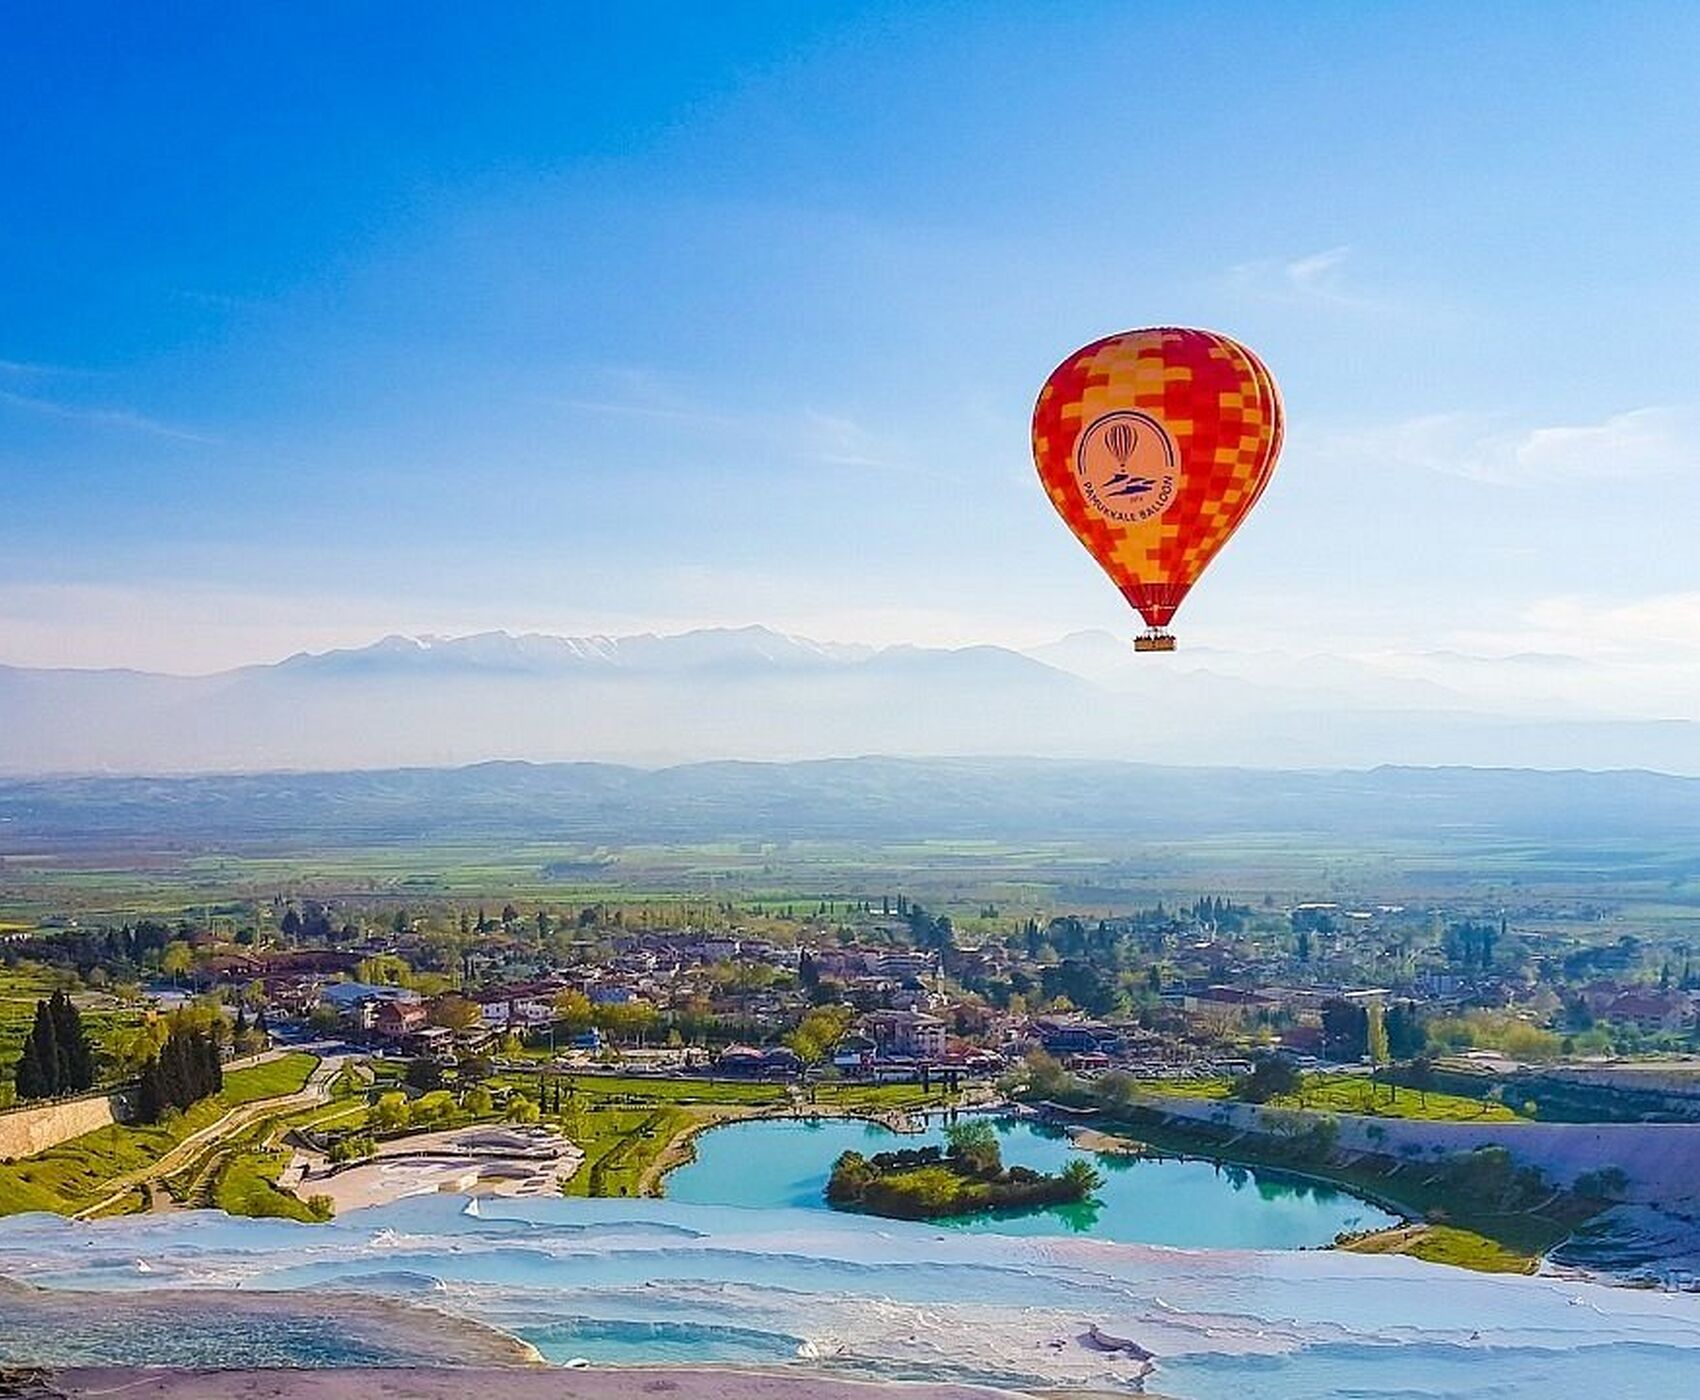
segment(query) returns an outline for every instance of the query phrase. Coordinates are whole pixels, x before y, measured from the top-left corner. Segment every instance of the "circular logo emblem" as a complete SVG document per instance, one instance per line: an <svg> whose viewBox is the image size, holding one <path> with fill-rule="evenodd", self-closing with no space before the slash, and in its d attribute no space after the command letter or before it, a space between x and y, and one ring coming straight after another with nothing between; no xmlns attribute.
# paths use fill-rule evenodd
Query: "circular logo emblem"
<svg viewBox="0 0 1700 1400"><path fill-rule="evenodd" d="M1128 523L1141 523L1164 515L1179 494L1177 456L1173 442L1161 424L1148 414L1130 410L1110 412L1094 420L1082 431L1075 448L1076 475L1087 501L1106 518Z"/></svg>

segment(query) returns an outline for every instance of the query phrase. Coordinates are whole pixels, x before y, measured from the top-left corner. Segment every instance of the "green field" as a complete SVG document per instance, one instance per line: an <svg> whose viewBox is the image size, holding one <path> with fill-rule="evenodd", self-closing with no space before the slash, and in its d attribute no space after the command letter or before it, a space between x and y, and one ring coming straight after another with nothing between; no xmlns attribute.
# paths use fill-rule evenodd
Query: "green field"
<svg viewBox="0 0 1700 1400"><path fill-rule="evenodd" d="M1536 1257L1519 1252L1483 1235L1453 1226L1429 1224L1368 1235L1348 1242L1341 1247L1356 1253L1375 1254L1397 1253L1479 1272L1532 1274L1538 1266Z"/></svg>
<svg viewBox="0 0 1700 1400"><path fill-rule="evenodd" d="M16 1062L33 1021L37 1002L49 998L61 985L61 980L48 970L25 964L15 967L0 966L0 1108L12 1107L15 1102L12 1079ZM85 1028L99 1050L116 1026L135 1023L140 1017L140 1011L121 1009L107 997L95 998L101 1005L91 1008L87 1004L92 998L79 992L74 998L80 1003Z"/></svg>
<svg viewBox="0 0 1700 1400"><path fill-rule="evenodd" d="M1303 1096L1281 1096L1271 1101L1271 1106L1419 1121L1520 1122L1522 1117L1501 1103L1434 1091L1421 1094L1412 1089L1372 1082L1367 1076L1310 1074L1305 1077ZM1233 1087L1227 1078L1192 1080L1141 1080L1139 1090L1163 1096L1210 1100L1228 1100Z"/></svg>
<svg viewBox="0 0 1700 1400"><path fill-rule="evenodd" d="M0 1215L35 1210L71 1214L100 1200L114 1179L151 1166L193 1134L215 1123L234 1107L300 1091L318 1060L310 1054L294 1053L263 1064L228 1072L223 1091L160 1124L145 1126L113 1125L79 1137L33 1157L0 1166Z"/></svg>

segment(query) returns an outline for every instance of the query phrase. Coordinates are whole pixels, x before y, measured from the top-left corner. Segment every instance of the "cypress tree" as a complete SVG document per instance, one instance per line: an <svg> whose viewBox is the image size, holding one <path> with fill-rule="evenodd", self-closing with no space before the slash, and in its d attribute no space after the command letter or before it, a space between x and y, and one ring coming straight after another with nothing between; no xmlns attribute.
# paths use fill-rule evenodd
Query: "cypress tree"
<svg viewBox="0 0 1700 1400"><path fill-rule="evenodd" d="M47 1080L37 1057L35 1036L31 1034L25 1038L21 1055L15 1068L15 1088L19 1099L38 1099L48 1096Z"/></svg>
<svg viewBox="0 0 1700 1400"><path fill-rule="evenodd" d="M206 1067L203 1096L218 1094L223 1088L222 1060L217 1036L208 1036L204 1043L204 1063Z"/></svg>
<svg viewBox="0 0 1700 1400"><path fill-rule="evenodd" d="M61 1057L54 1022L46 1001L38 1001L30 1037L33 1044L35 1060L40 1069L43 1088L39 1097L50 1097L62 1092L62 1074Z"/></svg>
<svg viewBox="0 0 1700 1400"><path fill-rule="evenodd" d="M141 1072L135 1112L136 1121L145 1124L156 1123L162 1115L165 1105L161 1089L160 1062L158 1056L145 1064Z"/></svg>
<svg viewBox="0 0 1700 1400"><path fill-rule="evenodd" d="M269 1047L270 1039L269 1026L265 1007L263 1005L259 1008L254 1028L265 1038L265 1042Z"/></svg>
<svg viewBox="0 0 1700 1400"><path fill-rule="evenodd" d="M93 1052L78 1011L64 991L55 992L49 1004L49 1013L53 1022L62 1077L60 1092L82 1092L92 1087L96 1078Z"/></svg>
<svg viewBox="0 0 1700 1400"><path fill-rule="evenodd" d="M162 1108L179 1108L192 1101L184 1065L183 1040L179 1033L173 1032L168 1037L157 1058L159 1097Z"/></svg>

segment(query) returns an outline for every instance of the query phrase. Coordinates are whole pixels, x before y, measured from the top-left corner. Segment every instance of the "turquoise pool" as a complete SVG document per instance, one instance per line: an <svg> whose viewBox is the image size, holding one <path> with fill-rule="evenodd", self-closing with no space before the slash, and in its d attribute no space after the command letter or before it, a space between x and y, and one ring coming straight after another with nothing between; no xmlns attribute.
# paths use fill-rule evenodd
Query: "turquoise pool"
<svg viewBox="0 0 1700 1400"><path fill-rule="evenodd" d="M1349 1193L1297 1177L1194 1160L1157 1160L1081 1152L1058 1130L1026 1120L997 1120L1005 1162L1055 1172L1074 1156L1088 1156L1106 1179L1092 1202L1011 1215L984 1216L938 1222L947 1229L1031 1236L1082 1233L1117 1241L1195 1248L1289 1249L1329 1244L1339 1232L1379 1228L1396 1222L1396 1217ZM856 1120L822 1119L817 1121L765 1120L732 1124L709 1130L696 1139L696 1159L667 1177L666 1196L689 1204L829 1210L822 1196L832 1163L844 1150L871 1152L943 1142L940 1124L923 1135L897 1134L881 1126Z"/></svg>

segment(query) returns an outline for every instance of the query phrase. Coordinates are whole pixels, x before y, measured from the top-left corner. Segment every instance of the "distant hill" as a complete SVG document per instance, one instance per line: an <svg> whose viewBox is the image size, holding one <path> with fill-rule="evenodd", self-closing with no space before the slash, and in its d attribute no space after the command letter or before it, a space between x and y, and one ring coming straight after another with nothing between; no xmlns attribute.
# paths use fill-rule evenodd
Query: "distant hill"
<svg viewBox="0 0 1700 1400"><path fill-rule="evenodd" d="M1700 869L1700 780L1652 774L1389 768L1357 773L1167 768L1123 763L869 757L794 763L718 762L648 770L613 765L492 763L454 769L174 778L90 778L0 782L0 854L136 845L154 849L306 849L325 845L450 840L579 842L865 840L952 839L1137 841L1279 833L1363 852L1406 840L1461 853L1486 841L1646 848L1688 870Z"/></svg>
<svg viewBox="0 0 1700 1400"><path fill-rule="evenodd" d="M370 645L192 678L135 672L0 668L0 774L159 773L375 769L513 760L669 765L715 759L794 760L864 753L923 756L1015 755L1241 767L1364 768L1381 764L1652 769L1700 774L1700 724L1594 717L1556 700L1536 716L1497 710L1490 687L1466 693L1334 658L1301 659L1194 652L1183 658L1134 658L1122 639L1083 633L1029 654L992 646L952 648L834 646L755 627L655 636L570 638L492 633L450 640L391 637Z"/></svg>

